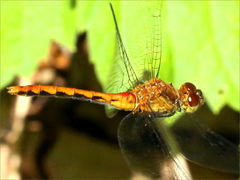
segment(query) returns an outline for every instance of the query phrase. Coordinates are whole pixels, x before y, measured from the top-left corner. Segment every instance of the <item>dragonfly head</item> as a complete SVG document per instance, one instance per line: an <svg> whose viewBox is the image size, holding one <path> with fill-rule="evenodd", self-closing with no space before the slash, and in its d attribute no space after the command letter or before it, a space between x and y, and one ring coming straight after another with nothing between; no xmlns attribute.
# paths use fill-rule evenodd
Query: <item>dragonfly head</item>
<svg viewBox="0 0 240 180"><path fill-rule="evenodd" d="M181 107L181 109L187 112L193 112L197 110L199 106L203 104L204 100L203 95L201 91L202 90L197 89L192 83L187 82L180 86L179 90L180 99L179 99Z"/></svg>

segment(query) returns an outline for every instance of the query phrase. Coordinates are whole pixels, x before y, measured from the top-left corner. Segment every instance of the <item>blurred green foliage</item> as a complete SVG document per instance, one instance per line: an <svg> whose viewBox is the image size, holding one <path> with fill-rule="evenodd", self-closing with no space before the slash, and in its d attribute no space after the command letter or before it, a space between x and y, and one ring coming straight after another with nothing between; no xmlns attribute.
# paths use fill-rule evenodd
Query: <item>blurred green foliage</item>
<svg viewBox="0 0 240 180"><path fill-rule="evenodd" d="M177 84L181 82L188 81L193 82L202 89L210 106L214 112L218 112L226 103L236 110L240 110L239 93L239 44L239 1L191 1L179 2L171 1L166 4L166 21L167 25L165 25L170 42L166 43L171 45L171 47L175 77Z"/></svg>
<svg viewBox="0 0 240 180"><path fill-rule="evenodd" d="M186 81L194 82L203 92L210 106L215 113L219 112L222 107L227 104L236 110L240 110L239 93L239 1L167 1L162 3L152 1L148 2L140 1L114 1L113 6L115 11L125 47L129 55L133 66L139 74L142 66L141 60L141 55L148 53L143 50L146 46L146 41L149 37L146 32L152 29L151 24L152 15L148 10L152 8L161 8L161 12L163 47L163 55L161 69L160 78L173 83L178 86ZM117 81L120 77L111 76L111 73L120 69L115 66L114 58L117 50L115 31L113 20L108 1L1 1L1 75L0 88L4 87L12 80L15 75L28 76L32 74L37 66L38 61L45 56L51 40L59 42L73 51L77 34L84 31L88 31L88 44L91 62L94 64L97 76L104 88L107 87L109 80L116 78Z"/></svg>
<svg viewBox="0 0 240 180"><path fill-rule="evenodd" d="M1 1L1 77L0 87L3 87L12 80L15 75L28 76L34 72L40 59L47 56L47 51L51 40L56 40L65 45L72 48L74 46L75 34L74 12L70 8L70 4L66 1Z"/></svg>

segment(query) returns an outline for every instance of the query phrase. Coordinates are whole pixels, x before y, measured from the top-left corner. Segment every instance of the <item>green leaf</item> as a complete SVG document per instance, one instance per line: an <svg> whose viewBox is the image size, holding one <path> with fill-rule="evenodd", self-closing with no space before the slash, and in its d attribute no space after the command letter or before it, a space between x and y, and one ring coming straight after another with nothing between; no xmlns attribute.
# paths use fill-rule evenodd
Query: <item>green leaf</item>
<svg viewBox="0 0 240 180"><path fill-rule="evenodd" d="M226 1L218 2L218 3L213 1L210 5L211 9L212 28L215 36L214 38L215 44L219 54L219 60L221 64L225 74L227 82L222 85L226 90L226 100L229 105L235 109L239 110L240 104L239 87L240 89L239 70L240 66L239 55L239 29L240 25L239 10L239 1L229 1L231 2ZM222 89L224 94L224 89Z"/></svg>
<svg viewBox="0 0 240 180"><path fill-rule="evenodd" d="M239 96L239 2L235 1L164 1L161 8L161 3L158 1L114 1L113 5L124 44L132 65L139 77L141 77L144 70L144 59L153 52L148 43L152 44L152 37L154 20L151 9L161 9L163 47L162 51L163 55L161 67L160 78L168 82L172 82L176 87L187 81L194 83L198 88L202 89L207 102L215 113L219 112L223 106L229 105L238 111L240 109ZM120 58L114 59L114 57L118 51L112 14L109 6L109 2L105 1L76 1L76 7L71 9L70 2L66 1L3 1L1 4L1 82L0 87L2 87L12 79L14 75L21 75L28 76L34 71L40 58L46 55L50 40L55 40L72 49L74 45L75 36L77 32L87 31L88 35L88 44L91 62L95 65L96 74L101 83L106 90L109 85L119 90L124 88L109 83L110 81L119 83L124 78L126 82L127 78L126 74L116 73L121 71L125 72L124 67L118 65L123 63ZM129 87L125 82L124 86Z"/></svg>
<svg viewBox="0 0 240 180"><path fill-rule="evenodd" d="M164 24L168 38L168 44L171 44L171 53L174 65L175 83L179 85L187 80L194 83L203 91L209 105L215 113L219 112L222 107L227 104L232 106L236 110L240 110L239 99L239 77L236 72L239 72L239 41L239 4L234 1L183 1L168 1L165 5L166 16L164 20Z"/></svg>
<svg viewBox="0 0 240 180"><path fill-rule="evenodd" d="M51 40L55 40L63 44L73 50L75 37L75 16L70 6L70 2L66 1L1 1L1 73L1 82L0 87L3 87L12 80L15 75L28 76L34 71L40 59L46 56L48 52L47 51Z"/></svg>

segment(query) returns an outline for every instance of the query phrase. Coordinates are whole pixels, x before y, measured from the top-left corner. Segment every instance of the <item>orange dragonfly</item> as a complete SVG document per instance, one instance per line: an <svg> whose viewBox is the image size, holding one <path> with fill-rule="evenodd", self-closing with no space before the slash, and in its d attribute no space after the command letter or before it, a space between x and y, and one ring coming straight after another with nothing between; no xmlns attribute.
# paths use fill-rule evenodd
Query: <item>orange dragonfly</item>
<svg viewBox="0 0 240 180"><path fill-rule="evenodd" d="M176 132L171 132L161 122L161 118L169 117L180 111L194 113L204 102L204 98L201 90L196 88L192 83L187 82L180 86L179 89L175 89L172 84L159 79L158 78L160 72L161 58L160 50L147 61L151 66L147 68L151 72L149 80L142 82L139 79L132 66L122 40L113 7L110 3L110 6L113 16L120 51L122 59L131 88L128 92L114 93L106 93L66 87L39 85L16 86L8 87L8 92L13 95L28 96L45 96L76 99L105 105L109 105L119 110L130 111L130 114L125 117L121 122L119 126L118 135L119 143L122 151L133 171L139 173L155 178L164 177L164 171L160 170L166 160L171 160L180 171L181 178L188 179L187 170L183 168L181 161L177 156L174 138L177 140L180 150L185 157L191 161L201 165L231 173L239 173L239 167L238 163L239 151L233 144L206 128L200 126L196 128L196 132L201 139L199 143L199 147L204 146L199 152L194 152L181 148L188 144L187 137ZM152 44L156 47L161 48L159 39ZM173 172L172 178L179 179L178 172ZM209 161L209 154L211 154L211 161ZM161 15L157 15L157 21ZM172 133L177 137L172 136Z"/></svg>

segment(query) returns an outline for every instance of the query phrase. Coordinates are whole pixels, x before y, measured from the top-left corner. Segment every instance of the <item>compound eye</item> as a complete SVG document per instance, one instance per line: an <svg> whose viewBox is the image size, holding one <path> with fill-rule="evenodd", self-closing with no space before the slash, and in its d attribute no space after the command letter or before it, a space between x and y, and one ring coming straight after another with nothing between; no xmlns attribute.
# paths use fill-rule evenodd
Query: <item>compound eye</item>
<svg viewBox="0 0 240 180"><path fill-rule="evenodd" d="M196 87L191 83L188 82L184 84L185 88L189 91L194 92L196 89Z"/></svg>
<svg viewBox="0 0 240 180"><path fill-rule="evenodd" d="M196 93L197 96L202 97L203 95L201 90L197 90Z"/></svg>
<svg viewBox="0 0 240 180"><path fill-rule="evenodd" d="M199 101L199 96L194 94L190 95L188 98L188 102L191 107L199 105L200 99Z"/></svg>

